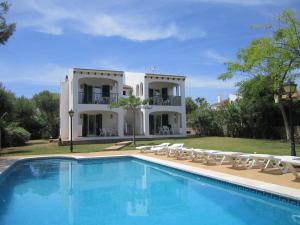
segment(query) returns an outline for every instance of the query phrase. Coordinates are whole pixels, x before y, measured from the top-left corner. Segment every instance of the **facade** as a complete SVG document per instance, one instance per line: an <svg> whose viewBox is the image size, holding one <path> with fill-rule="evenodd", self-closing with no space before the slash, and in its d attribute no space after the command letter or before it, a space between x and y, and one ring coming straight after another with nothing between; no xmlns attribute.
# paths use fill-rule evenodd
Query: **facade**
<svg viewBox="0 0 300 225"><path fill-rule="evenodd" d="M72 139L76 141L110 139L123 139L130 138L133 134L133 117L131 112L118 108L110 108L109 103L118 101L119 98L125 98L131 92L142 99L150 99L148 106L137 111L135 121L136 127L135 127L137 138L174 137L186 136L185 90L185 76L180 76L144 73L138 73L118 71L86 69L74 68L69 70L65 80L60 86L60 138L64 141L70 140L71 132L70 127L70 118L68 113L71 108L74 112L72 127Z"/></svg>

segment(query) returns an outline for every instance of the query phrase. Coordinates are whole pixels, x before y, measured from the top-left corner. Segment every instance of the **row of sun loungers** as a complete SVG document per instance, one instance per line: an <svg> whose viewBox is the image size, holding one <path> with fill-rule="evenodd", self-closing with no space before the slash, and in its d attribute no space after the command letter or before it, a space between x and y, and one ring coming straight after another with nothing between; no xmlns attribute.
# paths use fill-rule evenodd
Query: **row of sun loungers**
<svg viewBox="0 0 300 225"><path fill-rule="evenodd" d="M240 169L245 169L258 168L264 171L271 169L278 169L282 173L292 172L296 179L296 180L300 180L300 176L298 172L298 168L300 167L300 157L288 156L277 156L266 154L247 154L239 152L231 152L216 150L199 149L189 148L185 148L183 143L178 144L162 143L162 144L150 146L144 146L136 147L143 153L151 152L157 155L165 155L169 157L174 157L180 160L191 160L195 162L199 162L210 165L221 165L228 164L235 168Z"/></svg>

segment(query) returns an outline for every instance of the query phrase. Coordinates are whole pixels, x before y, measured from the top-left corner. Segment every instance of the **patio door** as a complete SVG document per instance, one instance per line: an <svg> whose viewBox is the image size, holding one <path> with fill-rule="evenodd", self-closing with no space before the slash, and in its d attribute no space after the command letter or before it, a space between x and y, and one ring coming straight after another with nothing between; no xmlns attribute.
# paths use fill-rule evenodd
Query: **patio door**
<svg viewBox="0 0 300 225"><path fill-rule="evenodd" d="M154 135L155 126L154 121L154 116L153 115L149 115L149 131L151 132L148 132L152 135Z"/></svg>
<svg viewBox="0 0 300 225"><path fill-rule="evenodd" d="M161 91L161 95L163 100L167 100L168 98L168 88L162 88Z"/></svg>
<svg viewBox="0 0 300 225"><path fill-rule="evenodd" d="M88 115L88 136L96 136L96 115Z"/></svg>
<svg viewBox="0 0 300 225"><path fill-rule="evenodd" d="M169 126L168 114L162 114L162 126Z"/></svg>
<svg viewBox="0 0 300 225"><path fill-rule="evenodd" d="M82 136L95 136L100 134L100 130L102 127L102 114L83 114L83 119L82 132Z"/></svg>

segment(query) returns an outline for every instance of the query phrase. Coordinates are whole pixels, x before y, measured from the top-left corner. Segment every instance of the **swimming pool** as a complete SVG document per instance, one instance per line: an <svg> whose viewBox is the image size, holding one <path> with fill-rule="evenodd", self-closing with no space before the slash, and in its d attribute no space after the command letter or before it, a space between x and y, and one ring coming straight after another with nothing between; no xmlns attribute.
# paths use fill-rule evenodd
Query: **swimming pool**
<svg viewBox="0 0 300 225"><path fill-rule="evenodd" d="M152 224L173 225L181 224L197 225L201 224L210 225L268 225L274 224L283 225L300 224L300 204L296 201L286 201L267 194L260 193L209 178L192 174L131 157L92 159L83 160L55 159L42 159L19 162L13 166L4 174L0 178L0 225L65 225L69 224L76 225L148 225Z"/></svg>

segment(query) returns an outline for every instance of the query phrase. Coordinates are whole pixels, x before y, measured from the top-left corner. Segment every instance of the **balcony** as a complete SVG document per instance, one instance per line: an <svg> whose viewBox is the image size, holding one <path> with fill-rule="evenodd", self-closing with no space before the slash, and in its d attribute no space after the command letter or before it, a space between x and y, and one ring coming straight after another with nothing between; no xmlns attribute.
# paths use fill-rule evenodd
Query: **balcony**
<svg viewBox="0 0 300 225"><path fill-rule="evenodd" d="M78 99L78 103L81 104L108 104L119 101L118 100L118 93L92 93L88 95L86 94L85 96L84 92L79 92Z"/></svg>
<svg viewBox="0 0 300 225"><path fill-rule="evenodd" d="M151 97L149 103L151 105L155 105L172 106L181 106L181 96L168 96L164 98L163 98L159 96L153 96L155 97Z"/></svg>

